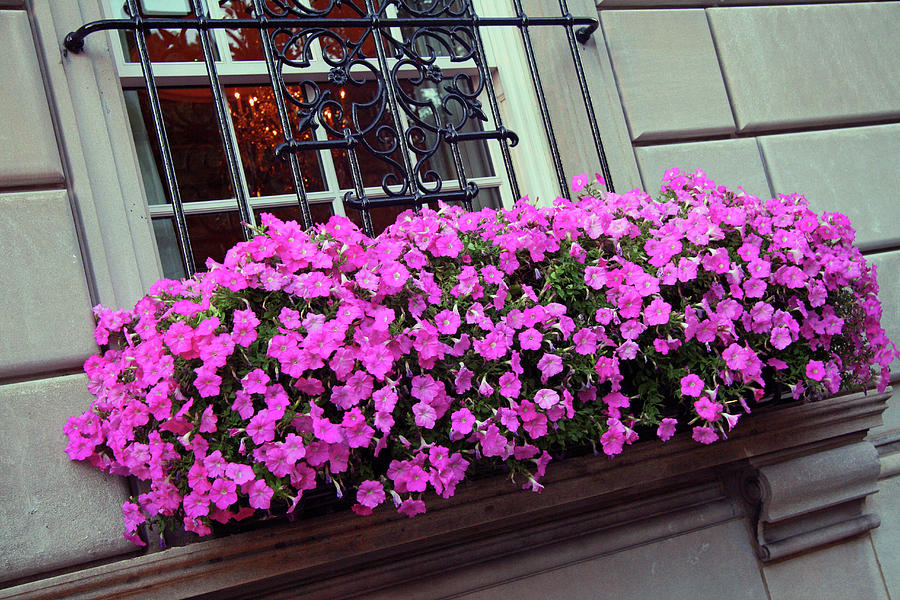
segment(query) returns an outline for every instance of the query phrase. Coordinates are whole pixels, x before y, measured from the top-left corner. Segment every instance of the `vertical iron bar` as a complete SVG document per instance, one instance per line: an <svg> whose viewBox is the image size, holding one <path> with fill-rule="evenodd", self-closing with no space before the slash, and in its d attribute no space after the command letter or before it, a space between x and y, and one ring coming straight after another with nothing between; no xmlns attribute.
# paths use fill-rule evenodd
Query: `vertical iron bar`
<svg viewBox="0 0 900 600"><path fill-rule="evenodd" d="M580 58L573 25L570 21L565 27L571 54L576 71L578 81L589 122L591 132L600 164L601 173L604 178L607 191L614 192L614 187L608 164L607 158L604 150L589 90L584 73L582 62ZM562 16L571 19L566 0L558 0Z"/></svg>
<svg viewBox="0 0 900 600"><path fill-rule="evenodd" d="M465 191L468 183L459 149L459 145L455 142L451 142L451 151L456 169L458 174L457 179L461 190ZM463 203L465 209L470 212L473 210L472 200L467 195Z"/></svg>
<svg viewBox="0 0 900 600"><path fill-rule="evenodd" d="M247 195L242 181L241 166L235 149L224 98L224 92L217 73L214 56L207 29L200 27L198 31L215 107L216 116L223 144L227 165L238 206L239 212L242 222L253 226L255 222ZM196 15L202 25L209 19L203 0L193 0L192 4ZM250 240L253 236L250 228L246 226L241 229L245 240Z"/></svg>
<svg viewBox="0 0 900 600"><path fill-rule="evenodd" d="M502 131L504 128L493 84L492 75L486 57L483 41L478 23L478 17L470 0L467 8L474 21L472 28L476 49L475 63L480 75L485 80L490 108L496 129ZM507 139L501 136L498 140L505 169L509 179L514 201L518 200L521 196L515 173L513 168L509 150L509 143Z"/></svg>
<svg viewBox="0 0 900 600"><path fill-rule="evenodd" d="M410 160L410 151L407 144L396 99L398 94L393 79L389 70L380 28L376 26L376 21L380 18L374 6L374 0L365 0L365 4L369 18L373 20L370 32L374 39L376 52L380 70L387 89L388 101L395 130L398 137L408 185L408 193L418 197L419 191L415 185L415 177L414 168ZM415 206L417 212L420 207L418 201Z"/></svg>
<svg viewBox="0 0 900 600"><path fill-rule="evenodd" d="M260 36L267 68L272 85L275 102L285 141L293 139L292 129L283 95L283 80L276 66L270 31L265 25L268 19L263 8L263 0L253 0L254 17L260 21L264 26L259 29ZM298 158L295 153L289 152L288 156L291 172L301 214L301 218L304 229L309 229L313 224L310 208ZM318 163L318 152L316 158Z"/></svg>
<svg viewBox="0 0 900 600"><path fill-rule="evenodd" d="M182 257L187 275L192 276L196 271L192 248L187 228L185 215L175 172L173 159L168 141L148 50L146 44L145 33L141 25L142 18L137 5L137 0L126 0L127 7L135 24L134 33L140 61L147 89L153 121L155 126L165 175L166 185L172 201L176 231L182 251Z"/></svg>
<svg viewBox="0 0 900 600"><path fill-rule="evenodd" d="M456 137L457 130L453 124L449 123L445 126L440 116L440 107L436 101L432 105L438 137L449 144L453 160L457 175L457 180L461 190L465 191L468 182L459 150L459 143ZM472 208L471 200L467 197L463 203L466 210L471 212Z"/></svg>
<svg viewBox="0 0 900 600"><path fill-rule="evenodd" d="M559 150L550 118L530 36L527 17L523 12L521 0L513 0L516 15L520 20L519 29L526 52L526 56L532 80L535 90L541 114L543 124L551 152L551 156L556 173L562 196L568 196L568 186L561 162Z"/></svg>
<svg viewBox="0 0 900 600"><path fill-rule="evenodd" d="M345 140L350 142L347 147L347 155L351 170L351 177L357 197L363 202L360 212L364 233L370 237L374 237L374 228L368 203L368 199L365 195L363 184L363 179L359 165L356 150L356 144L349 130L344 129Z"/></svg>

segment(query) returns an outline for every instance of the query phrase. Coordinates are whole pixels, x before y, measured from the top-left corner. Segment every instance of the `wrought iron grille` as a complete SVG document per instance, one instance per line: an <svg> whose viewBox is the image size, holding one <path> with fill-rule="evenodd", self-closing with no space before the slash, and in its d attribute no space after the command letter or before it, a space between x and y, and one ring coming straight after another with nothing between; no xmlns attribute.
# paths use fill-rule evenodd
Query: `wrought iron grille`
<svg viewBox="0 0 900 600"><path fill-rule="evenodd" d="M126 18L91 21L65 37L64 47L72 53L81 52L87 35L104 30L126 31L133 34L161 155L163 179L173 206L175 229L187 274L197 271L146 37L149 31L174 29L197 31L208 78L228 170L242 222L252 223L252 208L241 180L240 161L229 131L227 105L209 33L215 29L258 31L280 124L282 141L272 146L271 155L288 162L303 224L307 228L313 224L299 153L341 150L347 160L353 188L344 197L345 204L359 211L364 231L374 234L370 210L382 206L420 207L436 200L461 203L470 210L479 188L467 173L459 144L479 140L496 140L513 196L521 195L509 151L518 143L517 134L504 126L486 57L481 31L485 27L518 27L561 194L567 194L567 185L532 42L532 27L563 27L602 173L611 191L612 183L577 45L586 42L598 25L597 19L571 16L565 0L558 0L559 16L530 17L524 13L521 0L511 0L515 17L480 17L469 0L248 0L251 18L211 19L204 0L191 0L191 14L184 18L142 16L137 0L125 0ZM320 78L302 77L302 70L311 64L314 51L328 64L327 82L366 89L366 100L353 102L347 110ZM360 150L380 161L383 173L378 194L367 195L359 158ZM451 153L457 183L450 190L429 162L439 150ZM425 84L437 90L428 119L422 115L426 102L409 89ZM439 55L455 64L473 65L470 70L446 75L437 63ZM335 16L340 8L343 16L349 8L354 17ZM328 135L311 136L321 126ZM246 239L253 234L247 227L243 229ZM299 87L304 94L291 93ZM480 127L489 121L491 129Z"/></svg>

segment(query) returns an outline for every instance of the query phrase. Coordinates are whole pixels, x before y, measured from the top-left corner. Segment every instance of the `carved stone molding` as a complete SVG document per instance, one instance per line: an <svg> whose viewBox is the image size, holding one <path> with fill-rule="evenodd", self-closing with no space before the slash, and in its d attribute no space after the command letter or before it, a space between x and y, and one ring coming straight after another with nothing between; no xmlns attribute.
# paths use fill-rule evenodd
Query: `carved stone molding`
<svg viewBox="0 0 900 600"><path fill-rule="evenodd" d="M770 456L750 460L751 471L745 478L743 487L745 498L754 505L757 552L762 561L772 561L822 546L869 531L880 524L879 516L865 512L865 499L876 491L880 468L877 451L871 442L861 442L773 462Z"/></svg>
<svg viewBox="0 0 900 600"><path fill-rule="evenodd" d="M838 540L875 527L879 519L863 512L864 498L873 492L879 465L874 447L864 439L869 429L879 425L890 391L883 394L858 394L756 410L725 442L703 447L682 433L664 444L653 440L636 444L614 460L591 456L572 458L550 465L541 495L521 491L504 476L490 477L461 486L453 499L432 501L426 514L411 520L385 509L363 519L343 512L269 527L122 560L0 589L0 599L30 600L108 598L240 597L269 598L296 597L301 589L304 599L370 597L403 585L433 580L455 570L481 569L481 585L491 585L553 566L545 554L541 566L522 559L523 552L571 542L564 561L580 561L742 518L739 483L752 501L745 517L760 523L759 539L766 561ZM490 561L512 556L516 568L493 572ZM467 577L454 579L462 587L444 590L441 595L453 597L466 593Z"/></svg>

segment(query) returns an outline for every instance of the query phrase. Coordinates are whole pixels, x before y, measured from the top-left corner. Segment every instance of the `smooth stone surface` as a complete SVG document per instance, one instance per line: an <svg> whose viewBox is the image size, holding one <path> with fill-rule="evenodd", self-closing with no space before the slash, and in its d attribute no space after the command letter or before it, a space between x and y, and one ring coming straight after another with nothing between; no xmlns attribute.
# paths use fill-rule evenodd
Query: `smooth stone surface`
<svg viewBox="0 0 900 600"><path fill-rule="evenodd" d="M759 573L745 526L740 520L729 522L654 543L639 546L617 553L573 564L461 596L468 600L490 600L514 598L518 600L542 600L564 596L567 600L594 600L598 598L665 598L669 600L688 600L724 598L731 600L767 600L765 587Z"/></svg>
<svg viewBox="0 0 900 600"><path fill-rule="evenodd" d="M760 144L774 193L802 193L809 200L811 208L817 212L836 211L847 215L857 231L856 243L865 249L880 247L900 246L900 201L896 198L900 187L900 125L885 125L760 137Z"/></svg>
<svg viewBox="0 0 900 600"><path fill-rule="evenodd" d="M67 440L62 430L67 419L87 409L92 397L87 390L87 379L82 374L0 386L0 510L0 582L133 551L135 547L122 537L121 505L127 495L124 478L107 475L85 463L73 463L64 452Z"/></svg>
<svg viewBox="0 0 900 600"><path fill-rule="evenodd" d="M699 168L718 184L723 185L735 190L740 187L749 193L766 199L772 196L758 147L755 139L732 139L719 141L699 142L640 147L635 149L645 188L648 192L653 193L658 189L664 173L668 168L678 168L683 171L693 172Z"/></svg>
<svg viewBox="0 0 900 600"><path fill-rule="evenodd" d="M0 377L23 376L29 374L79 367L96 349L93 337L93 322L90 297L74 222L66 191L53 191L0 194L0 245L4 261L0 276L0 299L6 308L0 315Z"/></svg>
<svg viewBox="0 0 900 600"><path fill-rule="evenodd" d="M617 11L601 11L601 20L632 138L636 141L685 138L728 133L734 130L734 122L704 10L669 10Z"/></svg>
<svg viewBox="0 0 900 600"><path fill-rule="evenodd" d="M0 130L0 188L30 185L58 184L63 181L62 168L42 78L27 16L24 11L0 11L0 38L3 42L4 51L0 55L0 81L4 82L0 87L0 107L15 107L15 112L7 115Z"/></svg>
<svg viewBox="0 0 900 600"><path fill-rule="evenodd" d="M846 600L851 599L888 600L869 534L779 562L764 565L763 570L772 600Z"/></svg>
<svg viewBox="0 0 900 600"><path fill-rule="evenodd" d="M665 7L683 7L688 8L702 6L712 6L718 3L716 0L601 0L596 3L598 9L623 8L653 8L662 6Z"/></svg>
<svg viewBox="0 0 900 600"><path fill-rule="evenodd" d="M868 504L874 512L881 517L881 526L871 532L871 537L890 597L895 598L900 597L900 477L893 477L879 481L879 493L873 496L868 500Z"/></svg>
<svg viewBox="0 0 900 600"><path fill-rule="evenodd" d="M900 113L900 38L895 34L900 20L900 2L873 2L823 5L710 8L707 12L740 132L794 126L846 123L897 117Z"/></svg>

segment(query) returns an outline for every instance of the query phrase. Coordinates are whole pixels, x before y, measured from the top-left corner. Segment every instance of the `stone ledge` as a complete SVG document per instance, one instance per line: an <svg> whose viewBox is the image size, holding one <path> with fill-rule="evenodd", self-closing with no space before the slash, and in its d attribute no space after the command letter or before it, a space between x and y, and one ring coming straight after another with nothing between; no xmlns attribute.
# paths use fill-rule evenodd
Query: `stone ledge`
<svg viewBox="0 0 900 600"><path fill-rule="evenodd" d="M737 517L740 512L718 491L722 474L746 467L751 458L767 464L861 442L867 430L879 424L890 390L883 394L858 394L761 410L743 422L729 441L701 447L683 434L667 443L647 442L630 448L612 462L591 456L570 459L551 466L542 495L526 495L501 476L463 486L452 500L432 500L428 514L409 520L385 509L367 518L338 514L198 543L2 590L0 598L203 597L228 598L252 590L258 598L302 588L308 598L346 597L414 580L464 565L471 565L594 531L627 525L664 509L665 502L678 498L674 510L686 510L692 505L719 507L717 520ZM653 527L645 528L644 541L653 539Z"/></svg>

